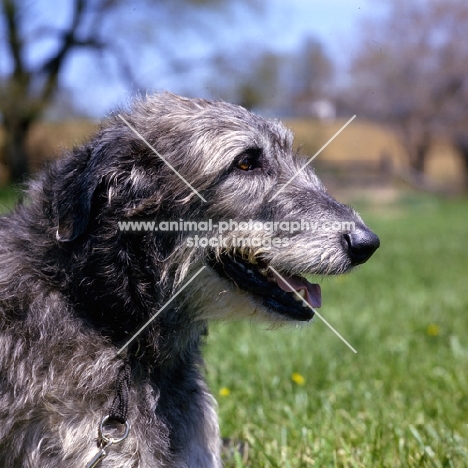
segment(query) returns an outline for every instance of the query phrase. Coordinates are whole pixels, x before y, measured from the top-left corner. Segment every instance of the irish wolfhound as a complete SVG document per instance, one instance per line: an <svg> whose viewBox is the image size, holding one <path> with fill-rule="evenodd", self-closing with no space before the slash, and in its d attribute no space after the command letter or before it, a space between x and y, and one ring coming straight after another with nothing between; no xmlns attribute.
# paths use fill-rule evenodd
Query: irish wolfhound
<svg viewBox="0 0 468 468"><path fill-rule="evenodd" d="M31 183L22 201L11 214L0 219L0 466L24 468L143 467L220 468L218 425L213 401L204 382L200 347L207 332L207 319L254 315L280 322L310 320L321 301L319 286L306 280L303 275L341 274L368 259L380 242L352 209L333 200L310 167L300 170L306 161L293 153L291 133L277 121L267 121L235 105L161 94L135 103L129 111L110 117L90 142L65 155ZM177 230L167 228L169 221L178 225ZM338 229L345 222L354 228Z"/></svg>

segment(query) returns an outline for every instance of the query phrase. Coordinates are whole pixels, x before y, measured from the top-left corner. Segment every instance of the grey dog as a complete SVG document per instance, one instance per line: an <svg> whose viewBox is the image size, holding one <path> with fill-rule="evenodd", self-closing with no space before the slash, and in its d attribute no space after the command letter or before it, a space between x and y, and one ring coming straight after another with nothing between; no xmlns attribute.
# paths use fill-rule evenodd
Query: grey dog
<svg viewBox="0 0 468 468"><path fill-rule="evenodd" d="M0 467L43 468L125 467L214 468L221 467L219 433L214 401L204 382L201 350L209 319L245 316L282 323L310 321L321 301L319 286L306 280L303 275L341 274L366 261L379 245L379 240L353 210L330 197L306 160L292 151L292 135L281 123L263 119L238 106L163 93L136 101L130 109L111 115L90 141L66 154L30 183L23 199L12 213L0 219ZM198 223L193 230L140 229L150 221L183 223L187 220ZM354 229L329 229L346 222ZM309 222L319 222L319 228L306 228ZM296 229L284 229L285 223L296 224ZM204 228L209 219L210 232Z"/></svg>

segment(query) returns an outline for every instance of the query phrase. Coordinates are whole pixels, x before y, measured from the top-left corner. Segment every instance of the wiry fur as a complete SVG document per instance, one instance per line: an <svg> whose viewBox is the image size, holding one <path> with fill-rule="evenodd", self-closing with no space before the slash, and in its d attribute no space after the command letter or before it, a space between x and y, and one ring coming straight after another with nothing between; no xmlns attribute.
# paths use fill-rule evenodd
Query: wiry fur
<svg viewBox="0 0 468 468"><path fill-rule="evenodd" d="M276 121L267 121L238 106L161 94L136 102L130 110L121 114L148 142L202 194L208 203L203 203L117 115L111 116L90 142L67 154L31 183L24 200L12 213L0 220L0 467L83 468L97 452L97 428L115 396L115 381L125 359L133 367L128 418L132 427L127 441L111 447L101 467L220 468L218 426L213 401L204 382L200 348L207 329L207 318L261 315L271 320L286 319L266 309L256 298L241 290L231 281L216 274L206 259L220 257L224 249L196 249L187 247L186 237L195 233L134 233L118 231L117 221L133 219L175 219L294 220L305 218L321 221L353 221L365 228L357 213L330 197L310 167L271 202L267 202L277 189L289 180L304 162L292 152L292 134ZM245 258L260 258L285 274L329 274L346 272L352 266L339 232L301 232L293 234L288 248L245 249ZM208 267L145 331L121 356L116 352L203 264ZM261 151L262 167L248 172L237 169L232 162L251 148ZM267 236L265 232L247 232L245 236Z"/></svg>

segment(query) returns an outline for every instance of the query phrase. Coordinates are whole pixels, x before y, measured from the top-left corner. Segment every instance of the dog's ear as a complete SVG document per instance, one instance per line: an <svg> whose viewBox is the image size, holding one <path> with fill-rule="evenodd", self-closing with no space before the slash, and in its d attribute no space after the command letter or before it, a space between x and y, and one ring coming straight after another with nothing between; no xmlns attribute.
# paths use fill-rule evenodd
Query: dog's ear
<svg viewBox="0 0 468 468"><path fill-rule="evenodd" d="M57 175L60 179L56 181L55 191L54 195L55 199L56 215L58 219L58 225L56 235L57 240L61 242L70 242L76 239L83 234L87 227L89 222L94 194L102 179L91 162L91 151L87 150L88 155L83 152L76 152L61 167Z"/></svg>

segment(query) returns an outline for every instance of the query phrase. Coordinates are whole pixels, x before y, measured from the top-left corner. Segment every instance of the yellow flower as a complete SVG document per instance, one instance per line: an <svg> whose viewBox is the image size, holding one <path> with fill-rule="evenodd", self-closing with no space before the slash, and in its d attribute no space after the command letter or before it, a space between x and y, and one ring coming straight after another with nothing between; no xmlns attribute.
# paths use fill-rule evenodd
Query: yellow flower
<svg viewBox="0 0 468 468"><path fill-rule="evenodd" d="M225 397L229 395L230 393L230 389L226 387L222 387L219 391L219 395L223 397Z"/></svg>
<svg viewBox="0 0 468 468"><path fill-rule="evenodd" d="M296 372L293 372L291 376L291 380L297 384L297 385L302 386L305 384L305 378L300 374Z"/></svg>
<svg viewBox="0 0 468 468"><path fill-rule="evenodd" d="M427 334L430 336L439 336L440 333L440 329L438 325L432 323L427 326Z"/></svg>

